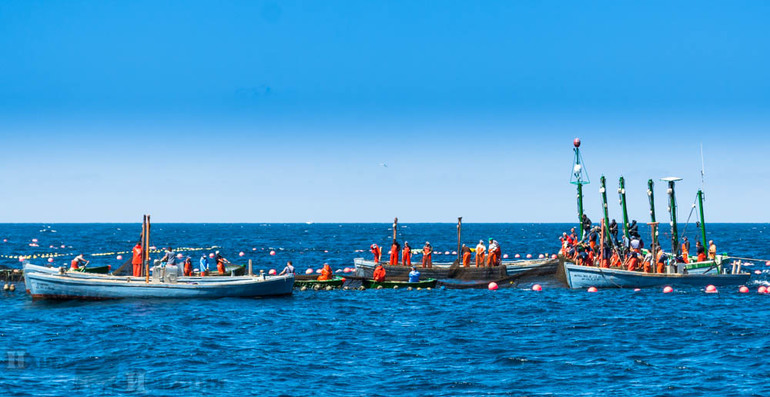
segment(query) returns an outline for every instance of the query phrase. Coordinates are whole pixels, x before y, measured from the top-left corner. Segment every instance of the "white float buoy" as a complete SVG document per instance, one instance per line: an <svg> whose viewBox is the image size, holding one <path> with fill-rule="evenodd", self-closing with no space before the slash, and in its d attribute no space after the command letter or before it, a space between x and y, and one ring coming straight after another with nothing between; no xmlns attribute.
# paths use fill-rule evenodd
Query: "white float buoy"
<svg viewBox="0 0 770 397"><path fill-rule="evenodd" d="M499 287L497 283L495 282L490 282L488 285L488 289L493 291L498 289Z"/></svg>
<svg viewBox="0 0 770 397"><path fill-rule="evenodd" d="M535 291L539 292L542 291L542 286L540 284L536 284L532 286L532 290Z"/></svg>
<svg viewBox="0 0 770 397"><path fill-rule="evenodd" d="M123 258L123 256L121 255L119 255L115 258L118 260L122 260Z"/></svg>
<svg viewBox="0 0 770 397"><path fill-rule="evenodd" d="M48 258L48 262L50 263L53 263L54 261L54 259L52 258Z"/></svg>
<svg viewBox="0 0 770 397"><path fill-rule="evenodd" d="M509 257L509 255L507 254L503 254L503 258L505 259L508 259Z"/></svg>
<svg viewBox="0 0 770 397"><path fill-rule="evenodd" d="M527 259L531 259L532 258L532 254L527 254L526 257Z"/></svg>
<svg viewBox="0 0 770 397"><path fill-rule="evenodd" d="M239 251L239 257L241 257L245 256L245 254L242 250L240 253Z"/></svg>
<svg viewBox="0 0 770 397"><path fill-rule="evenodd" d="M669 293L673 292L673 288L669 286L665 286L663 289L663 293Z"/></svg>
<svg viewBox="0 0 770 397"><path fill-rule="evenodd" d="M518 259L521 258L520 254L515 254L514 258Z"/></svg>
<svg viewBox="0 0 770 397"><path fill-rule="evenodd" d="M598 290L597 288L592 286L587 289L587 292L591 292L591 293L599 291Z"/></svg>
<svg viewBox="0 0 770 397"><path fill-rule="evenodd" d="M718 292L716 287L713 285L708 285L706 288L706 293L716 293Z"/></svg>
<svg viewBox="0 0 770 397"><path fill-rule="evenodd" d="M272 250L271 250L269 254L272 256L275 256L276 255L276 251Z"/></svg>
<svg viewBox="0 0 770 397"><path fill-rule="evenodd" d="M276 269L270 269L268 272L269 275L276 275L277 273Z"/></svg>

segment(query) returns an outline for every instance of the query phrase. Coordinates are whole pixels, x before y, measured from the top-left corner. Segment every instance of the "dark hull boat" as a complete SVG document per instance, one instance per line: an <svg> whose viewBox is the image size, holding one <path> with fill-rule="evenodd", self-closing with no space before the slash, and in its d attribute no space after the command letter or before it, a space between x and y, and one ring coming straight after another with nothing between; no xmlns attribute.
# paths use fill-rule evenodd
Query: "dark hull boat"
<svg viewBox="0 0 770 397"><path fill-rule="evenodd" d="M499 266L491 267L467 267L457 266L450 263L434 263L431 268L422 268L419 264L415 266L421 271L421 276L438 280L455 279L473 281L495 281L504 279L510 280L527 275L555 275L558 265L558 259L536 259L534 260L526 260L506 262ZM357 258L354 260L356 271L356 277L371 278L376 265L374 261ZM382 264L389 279L406 280L411 269L409 266L393 265Z"/></svg>

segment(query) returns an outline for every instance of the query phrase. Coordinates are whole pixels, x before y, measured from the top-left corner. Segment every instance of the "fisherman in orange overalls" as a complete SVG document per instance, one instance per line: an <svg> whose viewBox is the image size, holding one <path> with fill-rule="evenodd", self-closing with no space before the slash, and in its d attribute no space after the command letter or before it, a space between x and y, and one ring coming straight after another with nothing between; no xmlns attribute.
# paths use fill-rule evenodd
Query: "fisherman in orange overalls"
<svg viewBox="0 0 770 397"><path fill-rule="evenodd" d="M374 270L373 275L373 280L377 282L381 282L385 280L386 271L382 265L378 264Z"/></svg>
<svg viewBox="0 0 770 397"><path fill-rule="evenodd" d="M627 270L632 271L636 271L638 267L639 263L638 254L635 252L631 252L629 257L627 260Z"/></svg>
<svg viewBox="0 0 770 397"><path fill-rule="evenodd" d="M426 242L424 247L423 248L422 267L425 268L432 268L432 251L433 253L432 247L429 242Z"/></svg>
<svg viewBox="0 0 770 397"><path fill-rule="evenodd" d="M682 256L684 263L689 263L689 258L690 242L689 242L687 237L685 235L681 246Z"/></svg>
<svg viewBox="0 0 770 397"><path fill-rule="evenodd" d="M394 239L389 252L390 257L389 258L389 265L398 265L399 263L400 246L396 240Z"/></svg>
<svg viewBox="0 0 770 397"><path fill-rule="evenodd" d="M188 256L185 260L184 263L184 275L187 276L192 276L193 274L193 269L191 257Z"/></svg>
<svg viewBox="0 0 770 397"><path fill-rule="evenodd" d="M461 249L462 257L462 263L463 267L469 267L470 265L471 256L472 254L470 248L463 244Z"/></svg>
<svg viewBox="0 0 770 397"><path fill-rule="evenodd" d="M404 266L411 266L411 255L412 255L411 251L411 247L410 247L408 242L405 242L402 255L402 262Z"/></svg>
<svg viewBox="0 0 770 397"><path fill-rule="evenodd" d="M325 263L322 269L321 273L317 278L318 281L322 281L331 280L333 277L332 270L329 264Z"/></svg>
<svg viewBox="0 0 770 397"><path fill-rule="evenodd" d="M137 243L132 250L132 264L133 270L132 275L135 277L140 277L142 274L143 255L143 251L141 243Z"/></svg>
<svg viewBox="0 0 770 397"><path fill-rule="evenodd" d="M478 245L476 247L476 268L484 266L485 262L485 255L486 247L484 244L483 240L480 240Z"/></svg>
<svg viewBox="0 0 770 397"><path fill-rule="evenodd" d="M216 251L216 255L215 260L216 260L217 270L219 275L224 275L226 271L226 264L231 262L226 259L220 255L219 251Z"/></svg>
<svg viewBox="0 0 770 397"><path fill-rule="evenodd" d="M372 244L370 248L370 250L373 254L374 256L374 260L375 264L379 264L381 257L381 251L380 247L377 246L377 244Z"/></svg>

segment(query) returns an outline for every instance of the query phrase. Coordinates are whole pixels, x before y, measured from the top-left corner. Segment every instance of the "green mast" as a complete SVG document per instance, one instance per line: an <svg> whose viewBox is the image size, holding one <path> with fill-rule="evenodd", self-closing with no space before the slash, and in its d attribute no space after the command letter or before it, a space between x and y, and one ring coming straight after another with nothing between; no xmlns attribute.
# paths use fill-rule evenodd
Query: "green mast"
<svg viewBox="0 0 770 397"><path fill-rule="evenodd" d="M650 211L651 223L656 223L655 205L654 200L654 183L652 179L648 179L648 190L647 192L649 200L650 206ZM653 236L653 245L658 246L658 236L657 229Z"/></svg>
<svg viewBox="0 0 770 397"><path fill-rule="evenodd" d="M673 177L661 178L662 181L668 182L668 188L669 202L668 209L670 213L671 221L672 253L673 257L677 257L679 252L677 221L676 215L677 211L675 193L674 187L676 182L682 180L682 178Z"/></svg>
<svg viewBox="0 0 770 397"><path fill-rule="evenodd" d="M629 223L627 210L625 188L625 182L624 177L621 176L619 179L619 187L618 191L620 204L622 208L623 218L623 229L624 235L628 241L630 239L629 230Z"/></svg>
<svg viewBox="0 0 770 397"><path fill-rule="evenodd" d="M609 231L609 222L607 198L606 189L606 178L602 175L600 179L601 185L600 192L602 197L603 211L604 217L603 222L605 231L604 236L607 244L611 246L612 245L610 236Z"/></svg>
<svg viewBox="0 0 770 397"><path fill-rule="evenodd" d="M584 232L582 219L584 214L583 205L583 200L582 185L591 183L587 173L583 164L583 160L579 149L581 142L579 138L575 138L573 142L574 146L574 155L572 173L570 183L577 185L577 199L578 217L580 232L578 238L582 240Z"/></svg>
<svg viewBox="0 0 770 397"><path fill-rule="evenodd" d="M698 190L697 195L699 205L700 219L700 225L701 231L702 243L704 250L708 249L705 224L705 220L703 207L703 203L704 195L702 190Z"/></svg>

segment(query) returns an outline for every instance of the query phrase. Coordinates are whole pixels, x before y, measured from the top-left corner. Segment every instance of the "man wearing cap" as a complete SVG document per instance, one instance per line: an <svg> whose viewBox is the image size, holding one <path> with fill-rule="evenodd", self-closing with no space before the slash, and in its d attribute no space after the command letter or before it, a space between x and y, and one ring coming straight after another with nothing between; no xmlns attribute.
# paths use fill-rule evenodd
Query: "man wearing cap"
<svg viewBox="0 0 770 397"><path fill-rule="evenodd" d="M404 266L411 266L411 248L408 242L405 241L404 246L402 253L402 262Z"/></svg>
<svg viewBox="0 0 770 397"><path fill-rule="evenodd" d="M219 251L216 251L216 255L215 259L217 267L218 274L220 275L224 275L226 271L226 264L230 263L229 261L220 255Z"/></svg>
<svg viewBox="0 0 770 397"><path fill-rule="evenodd" d="M377 246L377 244L372 244L369 250L373 253L374 257L374 261L377 265L380 261L381 255L381 251L380 247Z"/></svg>
<svg viewBox="0 0 770 397"><path fill-rule="evenodd" d="M478 245L476 247L476 268L484 266L485 262L485 257L486 247L483 241L484 240L480 240Z"/></svg>
<svg viewBox="0 0 770 397"><path fill-rule="evenodd" d="M207 257L205 253L202 253L201 258L199 262L199 266L200 276L206 276L208 275L209 267L209 262Z"/></svg>
<svg viewBox="0 0 770 397"><path fill-rule="evenodd" d="M487 266L492 267L498 265L500 258L500 249L499 245L495 239L489 238L489 242L488 257Z"/></svg>
<svg viewBox="0 0 770 397"><path fill-rule="evenodd" d="M415 283L420 281L420 272L415 268L417 267L412 266L409 275L409 282L411 283Z"/></svg>
<svg viewBox="0 0 770 397"><path fill-rule="evenodd" d="M422 267L425 268L432 268L432 247L429 242L426 241L426 242L423 248Z"/></svg>

